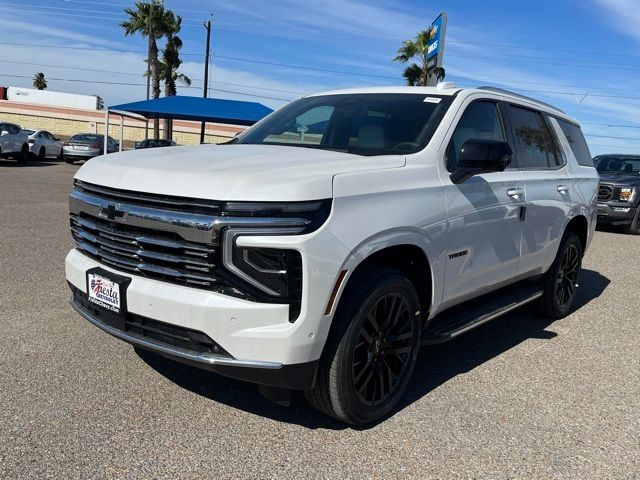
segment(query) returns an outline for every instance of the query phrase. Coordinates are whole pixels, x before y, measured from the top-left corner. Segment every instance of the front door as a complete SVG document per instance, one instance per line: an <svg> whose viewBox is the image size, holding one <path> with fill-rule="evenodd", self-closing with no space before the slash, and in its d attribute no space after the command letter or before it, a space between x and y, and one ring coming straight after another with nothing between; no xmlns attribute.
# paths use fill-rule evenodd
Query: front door
<svg viewBox="0 0 640 480"><path fill-rule="evenodd" d="M462 107L459 119L446 147L446 168L441 176L444 187L444 196L448 220L448 248L445 259L446 267L443 306L459 302L491 290L515 277L520 256L522 229L520 214L525 201L524 183L521 172L515 168L508 168L502 172L495 172L474 176L460 184L453 184L448 175L455 170L459 153L464 143L471 139L509 140L497 100L470 100Z"/></svg>

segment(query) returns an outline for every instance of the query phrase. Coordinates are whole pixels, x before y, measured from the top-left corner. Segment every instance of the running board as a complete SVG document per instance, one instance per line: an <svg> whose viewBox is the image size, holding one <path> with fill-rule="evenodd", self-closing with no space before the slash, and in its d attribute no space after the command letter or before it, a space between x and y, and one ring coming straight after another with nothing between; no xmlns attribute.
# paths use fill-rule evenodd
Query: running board
<svg viewBox="0 0 640 480"><path fill-rule="evenodd" d="M543 295L543 290L539 285L529 282L507 287L479 298L451 308L439 314L431 321L422 335L422 345L431 345L445 342L537 299Z"/></svg>

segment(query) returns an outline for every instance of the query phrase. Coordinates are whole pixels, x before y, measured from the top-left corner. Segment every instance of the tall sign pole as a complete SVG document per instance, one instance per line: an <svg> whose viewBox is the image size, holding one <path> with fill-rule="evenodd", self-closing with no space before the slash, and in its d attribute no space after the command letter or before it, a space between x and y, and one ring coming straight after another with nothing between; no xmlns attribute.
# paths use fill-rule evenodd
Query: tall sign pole
<svg viewBox="0 0 640 480"><path fill-rule="evenodd" d="M205 21L204 26L207 32L206 39L205 66L204 64L204 79L203 98L208 98L208 83L209 69L210 47L211 21L210 20L206 22ZM205 131L205 122L203 121L201 122L200 143L202 144L204 143Z"/></svg>
<svg viewBox="0 0 640 480"><path fill-rule="evenodd" d="M443 65L443 58L444 54L447 20L447 16L446 12L442 12L430 26L430 31L427 58L427 86L436 86L438 82L444 79L445 75L445 71Z"/></svg>

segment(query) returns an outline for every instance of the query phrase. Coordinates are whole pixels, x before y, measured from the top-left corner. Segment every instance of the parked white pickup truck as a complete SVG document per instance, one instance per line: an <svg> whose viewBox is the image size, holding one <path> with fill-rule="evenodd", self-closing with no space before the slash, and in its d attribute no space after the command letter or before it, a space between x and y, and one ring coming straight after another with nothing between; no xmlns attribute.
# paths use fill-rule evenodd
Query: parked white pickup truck
<svg viewBox="0 0 640 480"><path fill-rule="evenodd" d="M567 316L575 299L582 257L592 238L596 222L598 178L578 123L556 108L525 97L492 88L462 89L443 83L438 88L408 87L356 89L306 96L278 110L225 145L170 148L118 153L96 158L78 170L70 197L70 224L76 247L66 257L66 276L72 290L72 305L83 317L115 337L170 358L260 385L263 395L285 404L291 390L304 390L311 404L326 414L353 424L370 423L390 414L409 382L420 346L445 341L534 300L550 318Z"/></svg>

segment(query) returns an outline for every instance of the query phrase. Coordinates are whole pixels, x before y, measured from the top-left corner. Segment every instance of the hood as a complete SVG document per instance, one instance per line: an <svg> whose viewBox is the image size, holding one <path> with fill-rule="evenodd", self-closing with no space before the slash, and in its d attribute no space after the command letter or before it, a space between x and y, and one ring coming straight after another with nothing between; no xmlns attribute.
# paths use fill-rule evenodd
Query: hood
<svg viewBox="0 0 640 480"><path fill-rule="evenodd" d="M150 193L216 200L237 201L296 201L332 198L332 180L334 175L359 171L399 167L405 164L405 156L397 155L367 157L344 153L310 148L266 145L236 145L205 145L136 150L105 155L91 159L76 173L75 178L82 181L113 188Z"/></svg>
<svg viewBox="0 0 640 480"><path fill-rule="evenodd" d="M600 183L606 183L611 184L619 186L633 186L640 187L640 176L634 175L620 175L612 174L604 172L605 173L600 173Z"/></svg>

